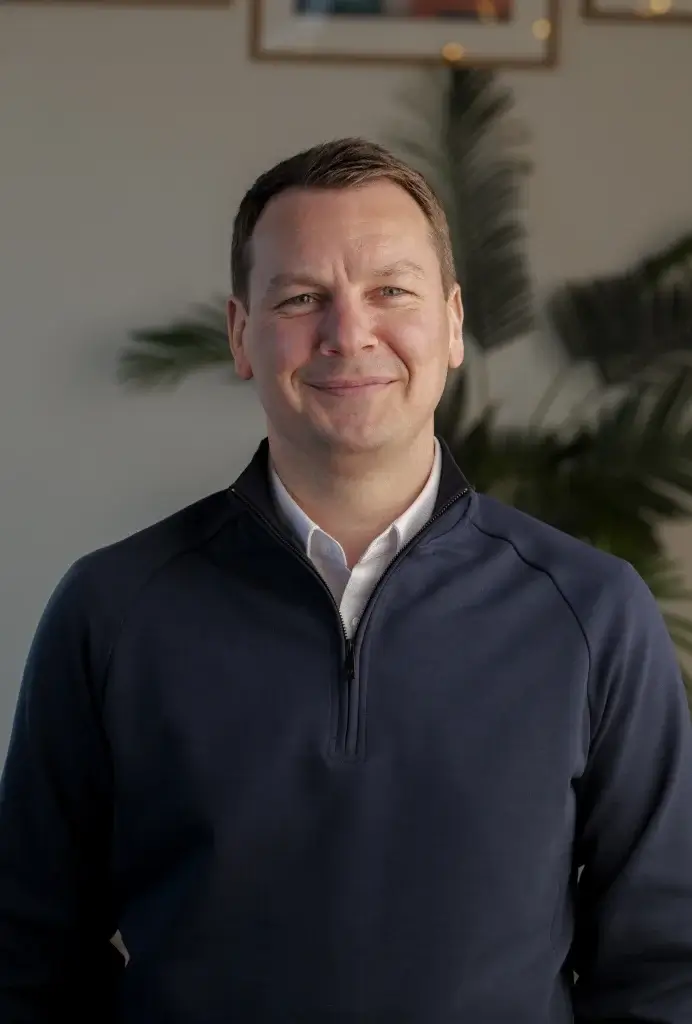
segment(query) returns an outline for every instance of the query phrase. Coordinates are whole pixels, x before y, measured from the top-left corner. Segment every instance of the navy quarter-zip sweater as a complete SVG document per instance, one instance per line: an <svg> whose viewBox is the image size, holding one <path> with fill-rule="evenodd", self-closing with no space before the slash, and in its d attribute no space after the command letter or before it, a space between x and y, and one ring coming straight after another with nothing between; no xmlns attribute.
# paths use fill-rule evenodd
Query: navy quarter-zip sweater
<svg viewBox="0 0 692 1024"><path fill-rule="evenodd" d="M113 546L78 560L56 590L42 618L26 667L0 796L0 1024L412 1024L690 1024L692 1020L692 732L675 654L650 592L629 566L471 490L445 448L437 512L391 564L367 604L351 648L329 590L276 516L268 486L265 442L236 484ZM119 928L131 958L126 968L108 940Z"/></svg>

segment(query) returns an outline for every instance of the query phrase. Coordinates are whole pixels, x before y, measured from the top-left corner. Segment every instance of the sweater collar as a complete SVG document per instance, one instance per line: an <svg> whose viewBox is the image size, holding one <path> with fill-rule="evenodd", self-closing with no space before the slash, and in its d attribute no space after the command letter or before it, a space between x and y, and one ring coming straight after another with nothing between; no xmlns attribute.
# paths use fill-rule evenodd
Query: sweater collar
<svg viewBox="0 0 692 1024"><path fill-rule="evenodd" d="M429 520L435 507L441 474L441 451L439 442L436 437L433 464L427 482L416 499L372 544L381 544L386 537L392 539L395 552L404 547ZM270 458L269 471L271 488L277 506L289 526L294 532L309 556L311 555L311 546L316 536L321 535L334 544L338 543L322 530L303 510L288 491L281 480Z"/></svg>
<svg viewBox="0 0 692 1024"><path fill-rule="evenodd" d="M268 438L264 438L259 445L252 459L231 487L230 490L272 523L280 532L285 532L285 521L278 508L274 495L271 480ZM452 502L472 489L458 465L445 441L438 437L440 454L439 481L436 498L432 512L433 517L441 512Z"/></svg>

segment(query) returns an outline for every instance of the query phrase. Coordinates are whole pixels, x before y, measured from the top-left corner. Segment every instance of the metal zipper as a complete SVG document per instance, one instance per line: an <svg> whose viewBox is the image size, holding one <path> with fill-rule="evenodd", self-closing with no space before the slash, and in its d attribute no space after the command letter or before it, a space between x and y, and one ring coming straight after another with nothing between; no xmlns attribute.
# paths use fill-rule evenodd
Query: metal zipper
<svg viewBox="0 0 692 1024"><path fill-rule="evenodd" d="M360 752L358 748L358 725L360 706L360 696L355 688L358 675L358 656L362 643L362 635L372 611L372 607L387 581L411 548L453 505L470 492L468 486L446 502L400 550L381 575L364 608L354 638L349 638L345 621L331 591L321 575L310 560L296 545L286 538L254 504L232 487L230 491L250 509L252 513L279 542L305 565L326 593L339 621L342 636L341 661L344 686L339 689L336 720L331 742L330 754L334 757L349 760L357 758Z"/></svg>
<svg viewBox="0 0 692 1024"><path fill-rule="evenodd" d="M322 576L311 561L301 550L298 546L288 539L284 535L259 509L256 505L232 487L229 490L252 512L253 516L262 522L263 526L292 554L300 560L317 580L327 595L340 624L342 636L342 663L346 666L348 659L348 649L352 642L348 636L347 628L339 607L330 589Z"/></svg>

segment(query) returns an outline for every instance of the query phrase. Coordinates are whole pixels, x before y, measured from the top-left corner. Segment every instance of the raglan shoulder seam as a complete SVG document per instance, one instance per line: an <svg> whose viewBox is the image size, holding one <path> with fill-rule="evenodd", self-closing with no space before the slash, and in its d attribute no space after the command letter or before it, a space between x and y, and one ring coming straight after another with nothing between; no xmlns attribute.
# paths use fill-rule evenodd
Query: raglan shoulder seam
<svg viewBox="0 0 692 1024"><path fill-rule="evenodd" d="M171 553L159 564L153 567L131 595L113 632L112 640L108 647L103 668L99 674L101 678L100 695L101 701L106 693L110 671L117 647L135 604L150 585L160 574L164 572L178 559L192 552L200 549L210 542L240 513L241 509L234 509L229 500L227 508L223 513L220 520L211 525L202 537L180 547ZM225 494L227 498L230 494L230 489Z"/></svg>
<svg viewBox="0 0 692 1024"><path fill-rule="evenodd" d="M470 522L476 530L488 537L505 543L512 548L519 559L527 566L544 575L548 578L566 606L571 613L583 638L587 654L588 667L586 688L590 719L593 725L593 712L591 690L591 677L593 665L593 652L586 629L573 603L569 598L553 573L547 568L539 564L524 554L512 538L500 533L496 533L479 524L474 518Z"/></svg>

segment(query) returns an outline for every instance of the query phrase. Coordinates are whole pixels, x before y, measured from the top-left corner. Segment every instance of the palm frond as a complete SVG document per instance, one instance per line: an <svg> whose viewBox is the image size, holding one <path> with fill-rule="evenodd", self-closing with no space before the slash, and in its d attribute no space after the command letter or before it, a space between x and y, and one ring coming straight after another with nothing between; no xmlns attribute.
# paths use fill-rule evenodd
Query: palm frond
<svg viewBox="0 0 692 1024"><path fill-rule="evenodd" d="M534 325L532 286L525 249L526 234L522 218L523 188L530 166L520 147L523 140L513 133L507 117L514 105L512 92L500 85L493 72L480 69L453 68L429 75L428 105L419 98L411 105L408 124L396 137L396 145L405 157L428 177L445 207L448 218L458 279L461 285L465 311L465 329L484 352L497 347L529 331ZM430 91L436 99L432 105L429 101Z"/></svg>
<svg viewBox="0 0 692 1024"><path fill-rule="evenodd" d="M572 466L571 481L576 488L590 480L606 498L610 497L622 507L636 502L639 515L662 519L675 519L692 515L692 426L689 413L692 403L692 366L682 363L664 376L641 381L613 406L602 411L595 425L582 431L584 447L580 457Z"/></svg>
<svg viewBox="0 0 692 1024"><path fill-rule="evenodd" d="M652 559L641 558L632 560L633 565L659 603L661 612L670 637L678 653L681 673L692 709L692 675L690 671L690 655L692 655L692 621L689 617L673 609L681 604L688 607L692 601L692 591L686 584L682 574L677 566L668 556L662 554Z"/></svg>
<svg viewBox="0 0 692 1024"><path fill-rule="evenodd" d="M564 285L555 291L548 304L549 319L571 358L590 361L608 385L628 380L643 368L668 355L692 352L692 233L622 273Z"/></svg>
<svg viewBox="0 0 692 1024"><path fill-rule="evenodd" d="M562 469L569 488L571 505L561 527L573 533L578 522L600 547L607 541L608 548L631 561L637 557L648 557L660 550L659 531L662 523L689 518L692 514L692 432L688 412L692 395L692 369L682 364L670 377L642 382L612 406L603 410L594 425L581 428L563 452Z"/></svg>
<svg viewBox="0 0 692 1024"><path fill-rule="evenodd" d="M682 280L692 284L692 233L687 233L660 251L641 261L639 268L643 276L654 286L660 283L668 283Z"/></svg>
<svg viewBox="0 0 692 1024"><path fill-rule="evenodd" d="M154 327L131 332L131 345L120 354L118 374L120 382L143 389L162 388L173 388L193 373L207 369L220 367L231 370L233 365L227 337L225 303L220 300L217 304L200 305L188 315L163 327Z"/></svg>
<svg viewBox="0 0 692 1024"><path fill-rule="evenodd" d="M444 393L435 413L435 429L437 434L445 438L451 447L456 446L465 433L469 404L469 374L466 364L458 369L450 372Z"/></svg>
<svg viewBox="0 0 692 1024"><path fill-rule="evenodd" d="M692 425L688 414L692 404L692 368L683 364L664 375L643 379L614 403L605 406L593 424L579 425L568 431L554 430L498 429L492 408L472 424L459 431L450 415L440 420L443 435L457 455L475 486L562 530L630 560L657 557L661 548L658 533L661 523L692 517Z"/></svg>
<svg viewBox="0 0 692 1024"><path fill-rule="evenodd" d="M652 593L663 606L671 603L688 602L692 601L692 591L687 584L683 575L676 563L668 556L664 554L652 557L639 556L630 562L647 584Z"/></svg>

